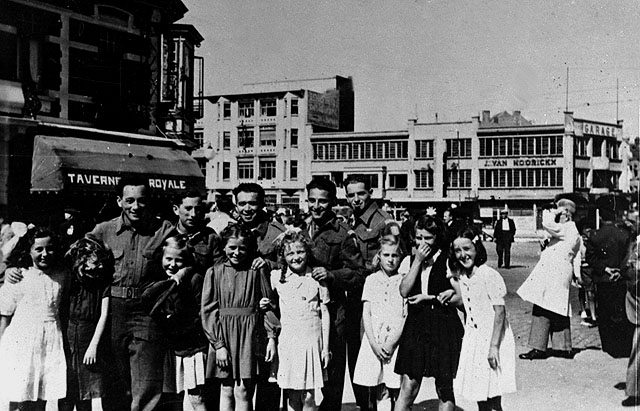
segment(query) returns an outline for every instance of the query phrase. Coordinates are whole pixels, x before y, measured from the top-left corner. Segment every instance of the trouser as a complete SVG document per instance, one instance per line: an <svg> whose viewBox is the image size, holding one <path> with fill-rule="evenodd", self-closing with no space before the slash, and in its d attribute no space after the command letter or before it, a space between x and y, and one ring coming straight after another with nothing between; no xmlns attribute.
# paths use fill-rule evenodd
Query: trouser
<svg viewBox="0 0 640 411"><path fill-rule="evenodd" d="M501 267L503 266L503 261L506 268L510 267L510 255L511 243L509 242L504 243L500 242L496 242L496 250L498 257L498 266Z"/></svg>
<svg viewBox="0 0 640 411"><path fill-rule="evenodd" d="M640 396L639 383L639 377L638 370L640 367L640 358L638 355L640 332L640 326L636 325L633 339L633 343L631 353L629 359L626 378L626 385L625 392L627 396L638 397Z"/></svg>
<svg viewBox="0 0 640 411"><path fill-rule="evenodd" d="M327 369L327 374L328 378L325 382L322 390L324 398L319 408L322 411L333 411L341 409L344 384L344 380L346 365L346 338L344 330L337 331L332 317L331 327L329 337L329 348L332 356Z"/></svg>
<svg viewBox="0 0 640 411"><path fill-rule="evenodd" d="M596 283L596 312L601 342L603 351L615 358L621 358L629 356L631 349L631 344L635 327L627 319L625 306L626 296L626 284L622 281L612 283L606 283L604 282Z"/></svg>
<svg viewBox="0 0 640 411"><path fill-rule="evenodd" d="M139 299L133 299L111 298L111 335L112 349L118 374L119 383L118 388L119 392L111 397L107 408L115 410L152 411L157 407L162 393L163 383L164 358L166 351L166 347L163 336L158 326L141 308Z"/></svg>
<svg viewBox="0 0 640 411"><path fill-rule="evenodd" d="M376 390L353 383L354 373L359 352L361 345L363 332L362 323L362 313L363 305L361 301L349 301L346 311L346 316L347 324L346 331L347 356L350 380L357 406L359 407L360 411L371 411L376 410L377 400Z"/></svg>
<svg viewBox="0 0 640 411"><path fill-rule="evenodd" d="M271 367L272 363L264 361L264 359L260 359L260 363L258 367L259 371L259 375L257 376L256 387L256 392L255 411L265 411L280 410L280 388L277 383L268 381L271 374Z"/></svg>
<svg viewBox="0 0 640 411"><path fill-rule="evenodd" d="M569 317L563 316L545 309L534 304L532 312L532 318L529 339L528 343L530 347L542 351L546 351L549 339L551 336L552 348L556 350L563 350L568 351L572 349L571 340L570 321Z"/></svg>

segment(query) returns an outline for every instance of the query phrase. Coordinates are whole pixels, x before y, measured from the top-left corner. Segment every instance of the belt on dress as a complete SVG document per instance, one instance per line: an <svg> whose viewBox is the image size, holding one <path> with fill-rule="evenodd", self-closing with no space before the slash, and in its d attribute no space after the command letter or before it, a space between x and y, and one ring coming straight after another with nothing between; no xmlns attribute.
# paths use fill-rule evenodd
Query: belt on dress
<svg viewBox="0 0 640 411"><path fill-rule="evenodd" d="M232 316L237 315L252 315L256 313L256 310L252 307L227 307L223 308L220 308L219 311L220 315Z"/></svg>
<svg viewBox="0 0 640 411"><path fill-rule="evenodd" d="M136 287L132 287L110 286L110 297L129 299L140 298L142 293L140 289Z"/></svg>

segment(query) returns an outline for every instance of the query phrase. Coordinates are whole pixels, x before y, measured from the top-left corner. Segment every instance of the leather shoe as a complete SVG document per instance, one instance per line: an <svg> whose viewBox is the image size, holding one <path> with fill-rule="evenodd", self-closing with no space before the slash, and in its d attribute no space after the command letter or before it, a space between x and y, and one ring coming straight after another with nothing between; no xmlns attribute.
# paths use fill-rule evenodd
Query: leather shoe
<svg viewBox="0 0 640 411"><path fill-rule="evenodd" d="M621 405L624 406L636 406L640 405L640 397L629 396L629 397L622 401Z"/></svg>
<svg viewBox="0 0 640 411"><path fill-rule="evenodd" d="M575 355L580 351L576 349L571 349L569 350L558 350L554 352L554 356L556 357L568 359L572 359L576 356Z"/></svg>
<svg viewBox="0 0 640 411"><path fill-rule="evenodd" d="M532 349L532 350L526 353L520 354L519 357L521 359L530 360L547 359L548 355L546 351L536 350L538 349Z"/></svg>

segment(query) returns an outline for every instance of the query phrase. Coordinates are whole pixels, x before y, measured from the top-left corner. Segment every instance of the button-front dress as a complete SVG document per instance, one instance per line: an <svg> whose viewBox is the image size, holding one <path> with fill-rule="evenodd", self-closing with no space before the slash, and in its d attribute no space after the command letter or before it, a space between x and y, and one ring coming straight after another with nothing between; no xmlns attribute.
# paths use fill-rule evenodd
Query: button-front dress
<svg viewBox="0 0 640 411"><path fill-rule="evenodd" d="M500 274L485 264L476 269L475 273L470 277L462 274L459 278L461 293L466 313L466 323L456 378L454 382L454 390L469 400L474 401L485 401L490 398L516 391L515 366L515 343L511 329L505 317L505 331L499 350L499 366L497 370L491 369L488 360L488 355L492 336L495 315L494 306L505 305L504 298L507 292L505 284Z"/></svg>

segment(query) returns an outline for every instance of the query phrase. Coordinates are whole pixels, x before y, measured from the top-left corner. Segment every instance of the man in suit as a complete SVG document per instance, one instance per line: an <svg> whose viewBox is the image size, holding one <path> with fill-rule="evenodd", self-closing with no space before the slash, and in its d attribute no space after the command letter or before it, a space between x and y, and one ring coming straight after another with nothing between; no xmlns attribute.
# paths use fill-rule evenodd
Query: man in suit
<svg viewBox="0 0 640 411"><path fill-rule="evenodd" d="M510 254L511 244L513 243L516 231L515 223L512 219L508 218L508 211L505 209L500 212L501 218L496 223L494 227L494 240L496 243L496 250L498 257L498 267L502 267L504 261L504 267L508 269L510 268Z"/></svg>

